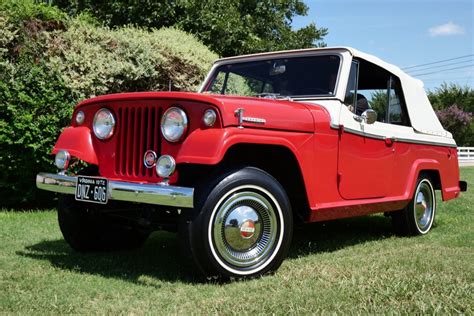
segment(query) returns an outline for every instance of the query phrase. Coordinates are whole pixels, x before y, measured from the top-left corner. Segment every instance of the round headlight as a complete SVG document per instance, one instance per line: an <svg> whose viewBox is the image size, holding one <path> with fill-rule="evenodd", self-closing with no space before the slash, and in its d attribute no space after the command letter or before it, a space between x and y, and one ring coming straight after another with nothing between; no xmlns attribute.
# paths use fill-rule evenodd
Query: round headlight
<svg viewBox="0 0 474 316"><path fill-rule="evenodd" d="M59 150L61 151L58 151L55 157L55 163L58 169L63 170L67 169L69 164L71 157L68 151L63 150Z"/></svg>
<svg viewBox="0 0 474 316"><path fill-rule="evenodd" d="M203 116L203 121L206 126L211 127L214 125L217 117L217 115L215 111L211 109L207 109L209 110L206 110Z"/></svg>
<svg viewBox="0 0 474 316"><path fill-rule="evenodd" d="M169 155L162 155L158 160L156 164L156 170L159 177L167 178L173 174L175 170L176 164L176 163L173 157Z"/></svg>
<svg viewBox="0 0 474 316"><path fill-rule="evenodd" d="M103 108L96 112L93 122L93 130L96 137L103 140L110 138L113 134L115 125L115 119L112 113L107 109Z"/></svg>
<svg viewBox="0 0 474 316"><path fill-rule="evenodd" d="M188 120L186 115L184 111L179 108L175 107L170 107L164 114L161 121L161 128L162 134L165 139L170 142L175 142L179 141L186 132L188 127Z"/></svg>
<svg viewBox="0 0 474 316"><path fill-rule="evenodd" d="M85 116L84 112L82 111L78 111L75 118L77 124L80 125L84 122Z"/></svg>

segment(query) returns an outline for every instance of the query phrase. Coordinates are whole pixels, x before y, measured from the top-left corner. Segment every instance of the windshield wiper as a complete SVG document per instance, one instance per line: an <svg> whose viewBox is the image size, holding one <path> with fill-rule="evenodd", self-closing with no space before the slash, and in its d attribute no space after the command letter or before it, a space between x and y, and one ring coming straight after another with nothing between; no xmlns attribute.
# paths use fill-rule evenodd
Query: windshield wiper
<svg viewBox="0 0 474 316"><path fill-rule="evenodd" d="M258 93L254 95L257 97L273 99L278 99L276 98L280 97L280 93L270 93L267 92L263 93Z"/></svg>
<svg viewBox="0 0 474 316"><path fill-rule="evenodd" d="M288 96L280 95L280 93L258 93L253 96L255 96L260 98L271 99L276 99L293 100Z"/></svg>

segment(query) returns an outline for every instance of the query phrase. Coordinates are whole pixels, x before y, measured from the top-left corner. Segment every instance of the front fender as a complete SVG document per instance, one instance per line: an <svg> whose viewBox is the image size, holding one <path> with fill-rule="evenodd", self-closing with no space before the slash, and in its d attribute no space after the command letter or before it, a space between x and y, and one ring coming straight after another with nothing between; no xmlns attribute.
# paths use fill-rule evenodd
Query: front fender
<svg viewBox="0 0 474 316"><path fill-rule="evenodd" d="M301 167L303 155L300 154L300 149L313 137L313 133L305 133L244 128L231 127L223 129L194 130L178 148L169 148L169 152L165 152L174 156L177 163L187 163L213 165L218 164L223 158L228 149L234 145L239 144L259 144L284 146L293 152ZM308 153L310 157L313 153Z"/></svg>
<svg viewBox="0 0 474 316"><path fill-rule="evenodd" d="M285 147L293 153L303 178L304 185L308 194L308 202L313 206L315 202L315 195L312 193L315 186L313 174L314 172L314 162L313 133L307 133L246 128L229 127L224 129L194 130L179 147L169 152L163 152L163 154L169 154L175 157L177 163L185 163L211 165L215 165L221 162L229 149L235 145L242 144L252 144L273 145ZM267 158L271 160L272 156Z"/></svg>
<svg viewBox="0 0 474 316"><path fill-rule="evenodd" d="M56 154L60 150L67 150L71 155L80 159L88 163L98 165L97 155L95 151L93 146L91 132L89 128L85 127L68 127L63 130L61 134L52 151L52 154Z"/></svg>

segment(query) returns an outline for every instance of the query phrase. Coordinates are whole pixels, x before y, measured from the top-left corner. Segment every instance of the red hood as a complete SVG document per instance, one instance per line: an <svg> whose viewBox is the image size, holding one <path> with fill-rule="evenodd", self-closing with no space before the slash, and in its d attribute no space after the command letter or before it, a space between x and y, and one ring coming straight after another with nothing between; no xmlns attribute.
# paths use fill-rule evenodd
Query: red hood
<svg viewBox="0 0 474 316"><path fill-rule="evenodd" d="M243 123L244 126L259 128L285 130L305 132L314 132L314 121L307 105L293 101L268 99L252 97L243 97L181 92L138 92L136 93L126 93L105 95L86 100L76 105L79 107L92 103L129 100L164 99L195 101L211 104L219 108L222 118L224 126L238 126L238 121L234 111L240 108L244 109L243 117L265 119L265 124L261 124L248 122Z"/></svg>

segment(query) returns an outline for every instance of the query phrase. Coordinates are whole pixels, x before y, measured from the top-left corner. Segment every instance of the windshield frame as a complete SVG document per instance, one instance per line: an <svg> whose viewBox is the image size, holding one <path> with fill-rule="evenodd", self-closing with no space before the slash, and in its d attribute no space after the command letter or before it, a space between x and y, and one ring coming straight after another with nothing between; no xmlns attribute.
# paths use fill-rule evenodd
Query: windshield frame
<svg viewBox="0 0 474 316"><path fill-rule="evenodd" d="M345 62L344 54L340 51L303 51L297 52L273 53L275 54L265 53L261 55L254 55L238 57L233 57L216 61L203 82L197 93L209 94L213 94L206 90L212 83L218 69L224 65L263 61L286 58L284 59L307 57L332 56L337 56L339 59L339 64L337 72L334 90L332 94L325 94L286 96L282 96L282 98L297 100L324 99L337 99L338 92L340 88L341 74L342 69ZM214 94L220 96L258 97L260 96L226 95L228 94Z"/></svg>

